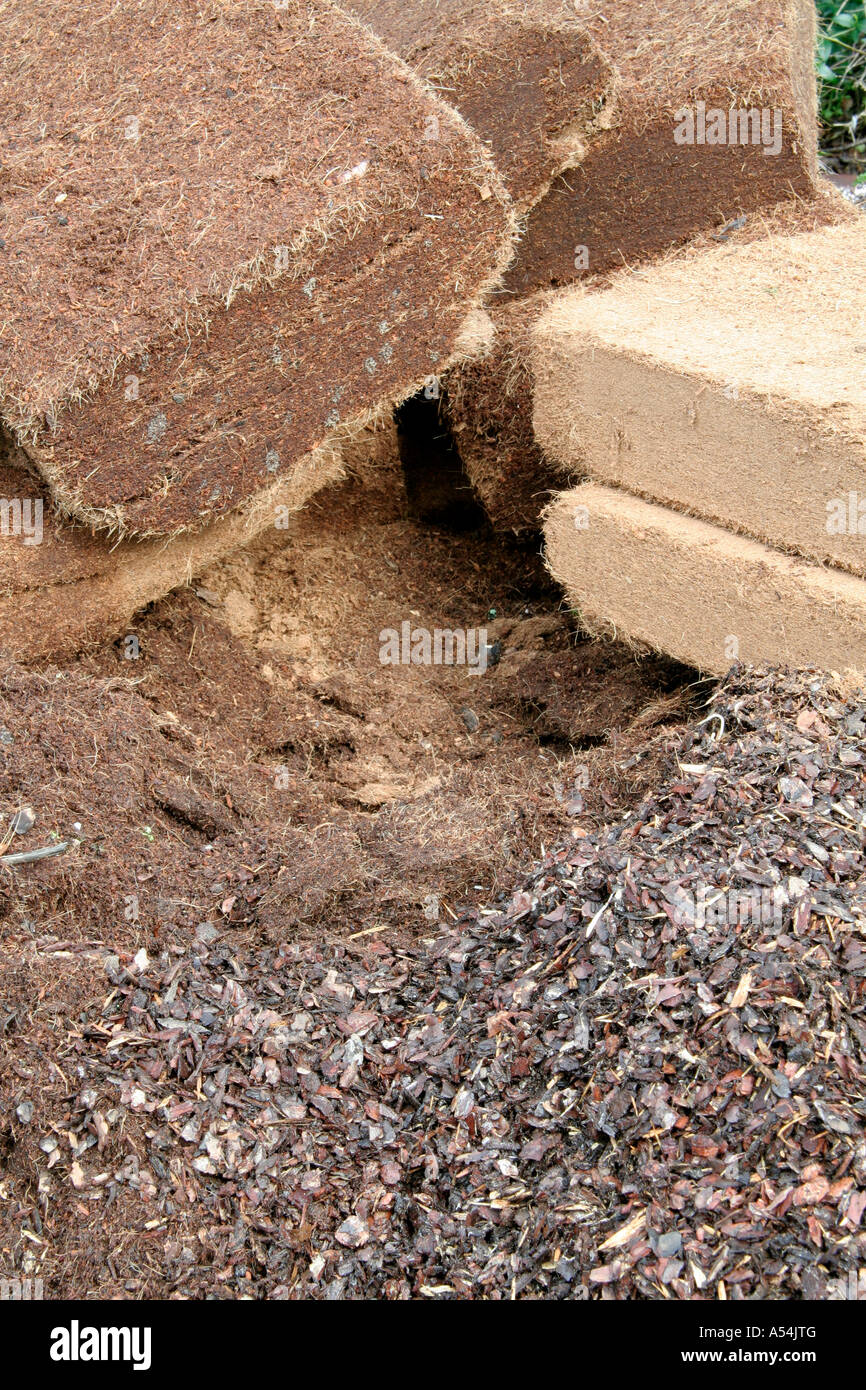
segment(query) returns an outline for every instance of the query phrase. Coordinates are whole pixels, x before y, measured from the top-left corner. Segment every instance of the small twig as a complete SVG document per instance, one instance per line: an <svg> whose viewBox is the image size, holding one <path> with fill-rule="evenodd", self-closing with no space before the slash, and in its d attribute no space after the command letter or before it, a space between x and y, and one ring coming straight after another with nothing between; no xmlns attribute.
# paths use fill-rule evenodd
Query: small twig
<svg viewBox="0 0 866 1390"><path fill-rule="evenodd" d="M618 888L614 888L606 901L593 916L586 929L585 938L589 939L602 916L610 904L618 894Z"/></svg>
<svg viewBox="0 0 866 1390"><path fill-rule="evenodd" d="M669 839L662 842L656 848L657 853L662 850L666 850L675 843L681 840L686 836L704 827L709 823L706 819L702 821L693 822L683 830L679 832Z"/></svg>
<svg viewBox="0 0 866 1390"><path fill-rule="evenodd" d="M697 723L694 727L699 728L709 723L714 720L718 720L721 726L719 733L715 736L711 734L709 737L717 740L724 736L726 725L723 717L719 712L714 712L702 720Z"/></svg>
<svg viewBox="0 0 866 1390"><path fill-rule="evenodd" d="M0 863L12 867L42 860L61 854L70 848L71 842L65 841L58 844L44 847L40 849L4 855L0 856Z"/></svg>
<svg viewBox="0 0 866 1390"><path fill-rule="evenodd" d="M350 934L346 939L353 940L383 931L388 930L391 924L383 924Z"/></svg>

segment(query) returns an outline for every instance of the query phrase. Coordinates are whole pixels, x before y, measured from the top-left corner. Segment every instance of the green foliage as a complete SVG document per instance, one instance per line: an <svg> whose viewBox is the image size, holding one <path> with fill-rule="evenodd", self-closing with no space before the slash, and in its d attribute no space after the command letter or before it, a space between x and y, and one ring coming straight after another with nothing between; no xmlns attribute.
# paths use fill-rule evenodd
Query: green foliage
<svg viewBox="0 0 866 1390"><path fill-rule="evenodd" d="M816 0L820 30L817 59L817 67L820 85L820 115L824 127L823 152L832 160L842 156L845 163L859 169L866 167L866 6L862 0Z"/></svg>

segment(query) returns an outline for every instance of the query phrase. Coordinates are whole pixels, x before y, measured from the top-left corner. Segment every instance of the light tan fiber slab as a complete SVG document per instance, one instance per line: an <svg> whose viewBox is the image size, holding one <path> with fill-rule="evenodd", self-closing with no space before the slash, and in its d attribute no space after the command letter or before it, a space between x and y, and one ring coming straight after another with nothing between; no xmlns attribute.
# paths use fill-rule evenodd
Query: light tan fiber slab
<svg viewBox="0 0 866 1390"><path fill-rule="evenodd" d="M677 258L638 275L621 276L603 292L567 291L550 305L533 332L532 365L535 384L534 427L541 448L563 466L812 559L866 574L866 218L852 224ZM857 529L861 499L863 533Z"/></svg>
<svg viewBox="0 0 866 1390"><path fill-rule="evenodd" d="M547 510L545 526L548 564L589 629L644 644L708 672L722 674L735 661L821 667L838 671L866 671L866 582L845 573L819 568L702 522L602 486L586 484L559 495Z"/></svg>

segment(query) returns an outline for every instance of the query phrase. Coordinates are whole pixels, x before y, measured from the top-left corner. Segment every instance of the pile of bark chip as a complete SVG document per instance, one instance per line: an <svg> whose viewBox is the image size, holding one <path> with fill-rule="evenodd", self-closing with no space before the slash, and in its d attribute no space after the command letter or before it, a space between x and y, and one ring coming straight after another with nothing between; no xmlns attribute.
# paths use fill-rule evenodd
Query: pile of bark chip
<svg viewBox="0 0 866 1390"><path fill-rule="evenodd" d="M321 0L200 5L146 0L119 9L107 0L89 0L85 6L36 13L24 3L9 7L0 73L2 188L0 415L66 512L113 533L171 534L228 513L297 467L338 423L361 416L385 397L399 397L448 359L462 318L510 257L513 214L488 152L467 126L361 23Z"/></svg>
<svg viewBox="0 0 866 1390"><path fill-rule="evenodd" d="M663 763L641 804L615 823L594 823L575 796L575 830L499 905L471 912L413 947L376 934L350 942L299 942L266 949L203 924L192 947L105 957L106 980L64 1035L57 1007L41 1013L41 1031L8 1029L3 1041L10 1067L7 1221L39 1230L46 1289L144 1295L314 1297L762 1299L849 1297L865 1262L866 1148L864 969L864 699L814 672L732 672L696 725L662 734L635 755ZM49 1055L59 1055L75 1086L35 1088ZM90 967L59 941L69 973L98 969L98 942Z"/></svg>
<svg viewBox="0 0 866 1390"><path fill-rule="evenodd" d="M544 453L571 470L713 522L783 550L866 575L866 501L859 502L866 471L866 220L855 216L843 225L792 237L772 237L743 246L723 246L679 256L636 276L621 275L602 293L574 289L557 298L534 329L532 350L535 434ZM854 494L853 525L848 511Z"/></svg>

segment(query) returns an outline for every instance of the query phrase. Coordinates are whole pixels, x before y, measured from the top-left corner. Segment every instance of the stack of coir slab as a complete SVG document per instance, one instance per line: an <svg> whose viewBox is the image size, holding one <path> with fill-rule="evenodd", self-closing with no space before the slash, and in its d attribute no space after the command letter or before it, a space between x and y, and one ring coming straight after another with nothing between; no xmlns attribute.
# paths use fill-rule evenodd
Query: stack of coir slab
<svg viewBox="0 0 866 1390"><path fill-rule="evenodd" d="M534 331L535 427L541 448L590 480L556 497L545 520L549 563L590 628L609 628L715 673L739 659L866 671L866 218L847 226L688 253L638 275L622 275L601 293L570 291L551 306Z"/></svg>
<svg viewBox="0 0 866 1390"><path fill-rule="evenodd" d="M495 526L505 529L534 529L550 490L562 482L562 472L540 450L532 432L531 332L552 290L572 282L595 282L620 268L634 268L696 238L752 239L769 225L817 226L846 217L842 202L818 189L816 160L815 17L813 0L748 0L733 6L724 0L697 7L680 0L613 0L603 6L522 5L525 24L557 8L561 23L583 24L612 75L590 122L579 130L584 152L542 187L545 144L537 142L538 189L517 252L499 291L489 298L489 321L480 356L449 371L444 382L447 412L467 471ZM435 28L421 54L428 71L441 41ZM416 34L426 32L420 14L439 5L402 6L416 15ZM461 87L449 74L448 86L459 103ZM421 47L417 36L407 50L410 59ZM377 16L384 5L361 6Z"/></svg>
<svg viewBox="0 0 866 1390"><path fill-rule="evenodd" d="M0 650L10 657L57 656L122 629L136 610L284 518L342 472L344 441L433 378L469 476L495 527L535 530L554 491L580 482L581 501L559 498L548 514L550 561L587 619L714 669L750 656L832 653L836 665L856 662L857 540L851 530L813 532L816 497L798 482L820 457L830 504L856 508L855 423L840 424L831 396L849 368L852 411L861 360L856 310L827 308L860 224L817 183L813 0L712 0L697 10L685 0L611 0L602 7L558 0L356 0L341 9L323 0L205 4L92 0L42 9L12 0L0 65L2 213L0 299ZM697 634L671 611L651 565L637 579L655 626L612 596L625 541L598 566L592 547L616 507L665 508L689 557L710 543L701 526L729 533L738 561L718 560L734 590L756 590L755 564L775 595L811 593L823 626L829 609L851 639L813 640L797 599L754 630L728 606L722 627ZM816 386L791 326L812 317L850 364ZM784 526L771 495L774 458L809 517ZM695 457L667 417L683 403L701 420ZM710 348L717 334L741 348L751 376ZM694 486L712 458L730 480L713 491ZM604 465L619 431L632 466ZM800 255L813 269L782 276L777 260ZM598 523L569 533L569 507ZM671 559L663 578L687 572Z"/></svg>

